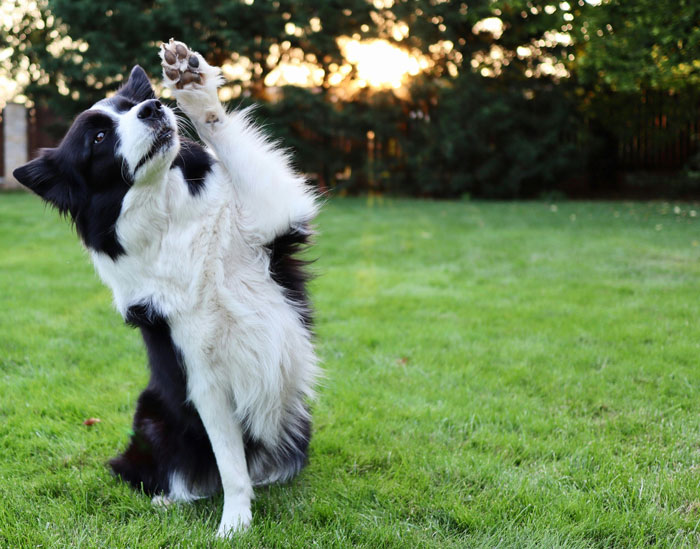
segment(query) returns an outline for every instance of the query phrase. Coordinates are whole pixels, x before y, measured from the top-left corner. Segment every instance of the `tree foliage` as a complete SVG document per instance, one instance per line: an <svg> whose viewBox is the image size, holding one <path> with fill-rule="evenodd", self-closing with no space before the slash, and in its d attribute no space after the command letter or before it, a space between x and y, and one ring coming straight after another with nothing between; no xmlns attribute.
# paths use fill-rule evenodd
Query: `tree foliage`
<svg viewBox="0 0 700 549"><path fill-rule="evenodd" d="M360 191L386 191L438 196L532 196L561 187L563 181L582 170L587 158L597 158L598 171L614 169L614 165L600 160L616 150L616 139L631 128L625 108L649 90L678 92L696 87L700 78L700 5L690 0L625 2L621 0L554 2L550 0L331 0L151 1L39 0L38 5L0 34L12 48L11 71L30 75L25 92L36 103L45 103L67 120L118 86L133 64L139 63L155 77L160 71L154 47L172 36L187 42L215 64L247 60L245 73L229 77L235 104L259 103L257 118L294 150L300 168L316 177L321 186ZM350 82L358 82L358 67L353 65L338 82L332 78L346 62L337 38L361 40L383 39L427 61L420 74L401 90L347 89ZM321 76L312 87L269 90L269 79L282 62L319 68Z"/></svg>
<svg viewBox="0 0 700 549"><path fill-rule="evenodd" d="M374 26L371 19L371 5L363 0L309 0L302 2L283 0L250 2L193 0L186 2L171 0L106 2L90 0L39 0L37 10L28 11L14 28L1 30L1 37L12 47L16 69L27 67L26 58L35 69L27 92L30 96L49 100L53 107L62 111L67 107L57 98L63 89L70 89L74 112L104 95L106 89L115 89L133 65L139 63L152 75L160 74L159 60L153 53L160 42L174 36L204 53L211 64L221 65L234 55L250 59L250 79L244 84L255 94L261 94L266 77L279 61L270 59L271 46L285 43L287 51L298 47L313 62L325 67L332 63L342 63L342 57L335 38L341 35L373 36ZM302 32L288 32L291 24ZM66 37L71 37L67 44L58 45ZM23 3L15 0L19 12Z"/></svg>
<svg viewBox="0 0 700 549"><path fill-rule="evenodd" d="M587 86L624 92L638 92L651 89L680 91L698 86L700 82L700 3L694 0L637 0L633 2L622 0L607 0L604 4L597 6L586 5L579 17L579 23L574 28L578 43L575 68L579 81Z"/></svg>

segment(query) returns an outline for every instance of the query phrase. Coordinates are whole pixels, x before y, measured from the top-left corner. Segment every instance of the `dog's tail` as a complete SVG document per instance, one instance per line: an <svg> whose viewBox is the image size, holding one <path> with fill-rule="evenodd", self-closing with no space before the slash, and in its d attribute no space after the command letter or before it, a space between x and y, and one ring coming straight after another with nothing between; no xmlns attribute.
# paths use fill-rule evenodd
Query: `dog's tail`
<svg viewBox="0 0 700 549"><path fill-rule="evenodd" d="M246 456L249 474L254 486L260 486L278 482L287 482L300 472L307 462L308 448L311 435L311 426L310 415L306 407L302 406L299 411L287 415L287 420L277 443L273 444L266 443L246 435L245 440Z"/></svg>

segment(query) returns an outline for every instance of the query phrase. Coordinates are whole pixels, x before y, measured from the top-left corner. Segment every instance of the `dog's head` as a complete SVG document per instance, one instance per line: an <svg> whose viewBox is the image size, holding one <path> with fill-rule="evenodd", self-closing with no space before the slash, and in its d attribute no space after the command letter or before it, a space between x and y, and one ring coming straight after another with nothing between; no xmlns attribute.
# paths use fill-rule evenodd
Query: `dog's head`
<svg viewBox="0 0 700 549"><path fill-rule="evenodd" d="M146 73L135 65L126 84L112 97L100 101L78 116L57 148L42 150L39 157L16 169L13 174L17 180L64 213L70 213L74 219L95 197L119 189L125 191L134 184L147 183L151 178L161 176L164 169L168 168L177 154L178 144L175 118L171 110L157 100Z"/></svg>
<svg viewBox="0 0 700 549"><path fill-rule="evenodd" d="M105 228L93 227L100 219L106 217L116 220L124 196L133 185L148 184L163 177L177 155L179 145L174 114L157 100L146 73L135 65L126 84L112 97L100 101L78 116L57 148L42 150L39 157L16 169L13 174L17 180L54 206L63 214L70 214L82 238L91 248L91 234Z"/></svg>

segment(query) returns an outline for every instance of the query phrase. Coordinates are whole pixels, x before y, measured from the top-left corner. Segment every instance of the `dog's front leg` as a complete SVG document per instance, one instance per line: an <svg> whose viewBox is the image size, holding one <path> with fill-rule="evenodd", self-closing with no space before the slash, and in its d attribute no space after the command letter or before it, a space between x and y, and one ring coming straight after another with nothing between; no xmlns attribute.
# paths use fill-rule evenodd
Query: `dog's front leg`
<svg viewBox="0 0 700 549"><path fill-rule="evenodd" d="M224 504L222 517L217 535L224 538L234 532L247 528L251 521L251 500L253 496L252 486L247 467L241 425L235 417L233 411L232 397L223 389L212 384L197 387L197 380L192 380L190 398L198 412L208 435L215 456L221 479L224 493Z"/></svg>
<svg viewBox="0 0 700 549"><path fill-rule="evenodd" d="M189 49L185 44L172 40L167 44L163 44L160 51L163 67L164 83L172 92L179 106L191 120L199 136L214 153L229 175L230 183L235 187L238 202L249 215L245 222L249 234L258 236L264 245L271 242L275 237L289 229L291 225L301 225L313 218L317 210L314 194L308 189L303 178L295 174L289 165L286 153L268 141L250 122L245 112L232 112L227 114L217 95L217 88L223 81L220 68L209 66L201 55Z"/></svg>

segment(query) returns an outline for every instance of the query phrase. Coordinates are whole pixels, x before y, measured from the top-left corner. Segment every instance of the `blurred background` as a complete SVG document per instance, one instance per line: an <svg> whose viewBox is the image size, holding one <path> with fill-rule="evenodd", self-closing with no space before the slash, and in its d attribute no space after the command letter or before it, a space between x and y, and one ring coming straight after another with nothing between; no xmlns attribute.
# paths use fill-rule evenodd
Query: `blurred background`
<svg viewBox="0 0 700 549"><path fill-rule="evenodd" d="M204 54L209 63L222 66L227 82L219 96L234 107L259 103L256 115L267 131L293 150L298 168L323 190L333 194L394 194L447 198L697 198L700 194L700 3L695 0L446 1L442 0L227 0L100 1L96 0L3 1L0 8L0 105L3 109L0 156L4 187L12 187L11 169L36 154L38 147L55 145L75 114L116 90L136 62L146 68L157 87L160 72L157 45L173 36Z"/></svg>

